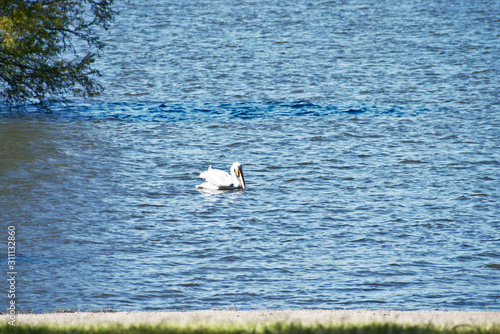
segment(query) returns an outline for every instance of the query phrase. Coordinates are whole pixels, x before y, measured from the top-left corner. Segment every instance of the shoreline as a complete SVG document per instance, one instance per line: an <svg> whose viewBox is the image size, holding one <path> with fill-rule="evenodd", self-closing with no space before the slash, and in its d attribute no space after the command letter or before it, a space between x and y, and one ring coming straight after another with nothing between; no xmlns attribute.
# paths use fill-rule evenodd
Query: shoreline
<svg viewBox="0 0 500 334"><path fill-rule="evenodd" d="M217 325L266 325L276 323L291 323L305 325L360 325L374 323L389 323L405 325L432 325L444 327L451 327L461 325L492 326L500 326L500 312L496 311L401 311L379 310L272 310L250 311L216 310L207 310L203 311L186 311L182 312L156 311L85 312L65 313L16 314L15 325L29 325L33 326L42 325L60 326L97 325L121 325L126 326L143 324L148 325L196 326ZM5 323L9 322L7 314L2 314L0 318Z"/></svg>

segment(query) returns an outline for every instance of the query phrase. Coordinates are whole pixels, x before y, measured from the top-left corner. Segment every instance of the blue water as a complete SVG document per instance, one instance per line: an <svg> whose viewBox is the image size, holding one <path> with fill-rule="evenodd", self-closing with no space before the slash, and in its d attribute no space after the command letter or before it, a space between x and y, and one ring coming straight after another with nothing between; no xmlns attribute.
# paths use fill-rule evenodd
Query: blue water
<svg viewBox="0 0 500 334"><path fill-rule="evenodd" d="M389 1L371 4L363 1L340 2L270 1L143 2L132 0L119 2L120 15L105 38L109 47L98 62L106 92L95 99L43 106L0 107L0 215L6 240L7 226L16 226L17 305L21 311L45 312L56 309L93 310L189 310L234 307L238 309L381 309L500 310L500 207L500 111L499 104L500 37L499 2ZM210 194L196 189L199 173L210 166L228 171L234 161L242 163L248 189Z"/></svg>

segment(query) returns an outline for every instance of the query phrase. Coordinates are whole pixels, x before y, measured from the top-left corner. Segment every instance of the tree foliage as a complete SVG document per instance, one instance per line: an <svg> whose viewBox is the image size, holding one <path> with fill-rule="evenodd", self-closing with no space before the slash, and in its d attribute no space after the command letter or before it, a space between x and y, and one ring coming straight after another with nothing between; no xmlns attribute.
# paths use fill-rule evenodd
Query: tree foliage
<svg viewBox="0 0 500 334"><path fill-rule="evenodd" d="M105 45L99 40L100 32L107 29L115 13L111 7L114 0L0 0L0 99L8 102L41 101L48 99L62 99L70 92L87 96L91 96L101 91L102 87L97 83L96 78L100 73L91 66Z"/></svg>

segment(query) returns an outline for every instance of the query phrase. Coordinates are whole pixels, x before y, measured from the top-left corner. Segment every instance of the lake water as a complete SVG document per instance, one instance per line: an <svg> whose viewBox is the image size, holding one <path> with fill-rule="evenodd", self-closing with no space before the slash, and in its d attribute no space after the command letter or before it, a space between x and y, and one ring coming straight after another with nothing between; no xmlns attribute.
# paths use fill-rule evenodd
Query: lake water
<svg viewBox="0 0 500 334"><path fill-rule="evenodd" d="M125 0L117 4L120 14L104 38L109 46L98 63L106 91L96 99L37 107L0 108L0 215L5 242L9 225L16 228L17 307L21 311L43 312L58 309L89 310L189 310L235 307L240 310L267 309L301 309L500 310L500 1L262 1L151 1ZM242 163L248 189L210 194L196 189L199 173L211 166L228 171L234 161Z"/></svg>

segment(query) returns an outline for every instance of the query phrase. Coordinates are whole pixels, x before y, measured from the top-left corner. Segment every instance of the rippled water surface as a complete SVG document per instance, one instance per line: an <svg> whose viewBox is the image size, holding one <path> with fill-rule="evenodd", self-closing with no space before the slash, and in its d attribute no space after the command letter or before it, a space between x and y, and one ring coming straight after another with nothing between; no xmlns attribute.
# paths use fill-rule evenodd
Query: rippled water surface
<svg viewBox="0 0 500 334"><path fill-rule="evenodd" d="M299 1L123 1L118 4L120 15L106 36L108 48L98 63L106 91L95 100L49 105L46 110L33 106L18 108L0 107L0 215L5 237L8 225L17 227L18 309L39 312L61 309L188 310L233 307L244 310L255 309L369 308L382 309L500 310L500 190L500 82L500 7L497 1L468 2L428 1L343 2ZM199 173L210 166L228 171L234 160L242 164L248 189L211 194L196 189Z"/></svg>

